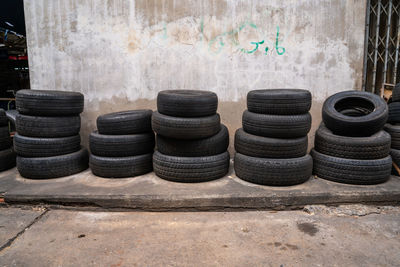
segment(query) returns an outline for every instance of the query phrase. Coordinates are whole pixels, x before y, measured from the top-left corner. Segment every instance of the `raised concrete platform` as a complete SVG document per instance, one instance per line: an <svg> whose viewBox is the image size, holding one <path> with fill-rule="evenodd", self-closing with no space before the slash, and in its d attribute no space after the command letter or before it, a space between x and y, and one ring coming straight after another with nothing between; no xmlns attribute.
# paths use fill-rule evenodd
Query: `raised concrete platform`
<svg viewBox="0 0 400 267"><path fill-rule="evenodd" d="M152 173L133 178L119 179L106 179L95 176L88 170L72 176L49 180L31 180L22 178L15 169L0 174L0 192L4 192L5 203L70 205L109 208L124 208L150 210L188 209L211 210L236 209L281 209L300 208L306 205L315 204L328 204L333 205L347 203L354 203L375 204L379 203L396 204L400 203L400 177L392 176L390 180L384 184L369 186L361 186L340 184L313 177L304 184L287 187L275 187L255 185L241 180L235 176L232 167L230 173L221 179L209 182L192 184L176 183L163 180Z"/></svg>

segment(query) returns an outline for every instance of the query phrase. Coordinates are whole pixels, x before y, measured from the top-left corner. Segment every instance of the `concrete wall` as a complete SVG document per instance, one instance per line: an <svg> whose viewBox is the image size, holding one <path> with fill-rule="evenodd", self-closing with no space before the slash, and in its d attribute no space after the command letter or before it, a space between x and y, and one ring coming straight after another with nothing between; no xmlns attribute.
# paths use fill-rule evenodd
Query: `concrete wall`
<svg viewBox="0 0 400 267"><path fill-rule="evenodd" d="M155 101L158 91L168 89L195 89L210 90L217 93L220 101L219 110L222 120L229 128L232 137L235 129L241 127L241 115L246 106L245 100L248 90L264 88L305 88L313 93L313 130L309 137L312 143L314 129L320 120L321 105L326 97L338 91L361 88L366 0L225 0L134 0L24 0L25 7L31 84L32 89L48 89L79 91L85 95L85 111L82 115L82 136L85 144L89 132L96 128L96 116L115 111L142 108L156 108Z"/></svg>

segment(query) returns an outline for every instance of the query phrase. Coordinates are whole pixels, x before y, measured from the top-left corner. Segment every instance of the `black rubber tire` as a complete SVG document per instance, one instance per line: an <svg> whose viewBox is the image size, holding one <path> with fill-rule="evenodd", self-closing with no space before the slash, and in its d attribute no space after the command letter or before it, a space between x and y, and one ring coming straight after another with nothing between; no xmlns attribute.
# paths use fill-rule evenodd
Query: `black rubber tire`
<svg viewBox="0 0 400 267"><path fill-rule="evenodd" d="M261 158L248 156L236 152L234 162L234 167L237 177L246 181L257 184L275 186L286 186L300 184L305 182L312 176L312 159L310 155L306 155L301 157L288 159Z"/></svg>
<svg viewBox="0 0 400 267"><path fill-rule="evenodd" d="M148 133L125 135L106 135L100 134L96 131L90 134L89 139L90 150L93 155L104 157L126 157L139 155L143 154L152 153L154 149L155 143L154 132Z"/></svg>
<svg viewBox="0 0 400 267"><path fill-rule="evenodd" d="M256 90L250 91L247 95L247 107L250 112L266 114L285 115L294 115L307 113L311 107L312 97L310 92L306 90L298 89L265 89L263 90Z"/></svg>
<svg viewBox="0 0 400 267"><path fill-rule="evenodd" d="M391 149L390 154L392 158L392 162L397 165L397 167L400 167L400 150L395 149ZM390 172L394 175L399 176L399 174L393 165L392 167L392 172Z"/></svg>
<svg viewBox="0 0 400 267"><path fill-rule="evenodd" d="M17 168L22 177L30 179L49 179L63 177L75 174L85 170L88 168L88 152L86 148L82 148L78 151L73 153L58 156L48 157L36 157L34 158L17 156Z"/></svg>
<svg viewBox="0 0 400 267"><path fill-rule="evenodd" d="M392 92L392 102L399 102L400 100L400 83L397 83L394 88Z"/></svg>
<svg viewBox="0 0 400 267"><path fill-rule="evenodd" d="M390 177L392 165L392 160L390 156L380 159L367 160L351 159L347 159L326 155L318 152L313 149L310 154L313 158L314 164L313 172L317 177L328 180L341 183L350 184L366 185L377 184L387 181Z"/></svg>
<svg viewBox="0 0 400 267"><path fill-rule="evenodd" d="M0 129L0 150L4 150L11 147L12 145L12 140L10 136L9 129L9 127L7 126L1 126Z"/></svg>
<svg viewBox="0 0 400 267"><path fill-rule="evenodd" d="M345 91L332 95L324 102L322 110L322 117L326 127L330 129L335 135L350 136L370 136L382 129L388 118L388 108L386 102L377 95L368 92L352 91ZM363 116L346 115L340 112L344 110L356 110L362 114L368 114Z"/></svg>
<svg viewBox="0 0 400 267"><path fill-rule="evenodd" d="M388 133L382 130L368 137L350 137L335 135L322 123L316 132L315 137L315 150L321 153L335 157L353 159L378 159L387 157L390 152L391 137Z"/></svg>
<svg viewBox="0 0 400 267"><path fill-rule="evenodd" d="M242 122L244 131L253 135L276 138L295 138L302 137L306 136L309 131L311 127L311 115L308 113L297 115L278 115L260 114L251 112L247 110L243 112Z"/></svg>
<svg viewBox="0 0 400 267"><path fill-rule="evenodd" d="M253 135L246 132L241 128L236 131L235 136L235 140L234 144L236 152L245 155L253 157L266 158L295 158L304 156L307 152L308 140L307 136L296 138L290 139L272 138L260 136Z"/></svg>
<svg viewBox="0 0 400 267"><path fill-rule="evenodd" d="M157 151L153 154L153 167L156 175L166 180L177 182L186 182L190 183L195 182L203 182L217 179L227 175L229 168L229 153L225 152L217 155L201 157L180 157L164 155Z"/></svg>
<svg viewBox="0 0 400 267"><path fill-rule="evenodd" d="M202 139L190 140L183 140L170 138L159 135L157 135L157 150L161 153L167 155L173 156L190 157L195 157L210 156L220 154L227 150L229 143L229 135L228 130L225 125L221 124L221 129L217 134L207 138Z"/></svg>
<svg viewBox="0 0 400 267"><path fill-rule="evenodd" d="M9 169L15 167L16 163L16 157L15 153L12 148L7 148L9 149L1 150L0 153L0 171L4 171Z"/></svg>
<svg viewBox="0 0 400 267"><path fill-rule="evenodd" d="M141 133L151 132L151 122L152 110L146 109L141 110L134 110L111 113L99 116L97 119L97 126L99 134L110 135L125 135Z"/></svg>
<svg viewBox="0 0 400 267"><path fill-rule="evenodd" d="M400 123L400 102L393 102L388 105L389 109L389 113L388 122L393 124L394 123Z"/></svg>
<svg viewBox="0 0 400 267"><path fill-rule="evenodd" d="M387 123L384 127L384 130L390 134L391 138L391 148L395 149L400 150L400 124L396 125L391 124Z"/></svg>
<svg viewBox="0 0 400 267"><path fill-rule="evenodd" d="M218 98L216 94L210 91L190 90L166 90L158 93L157 100L157 108L159 113L166 115L180 117L201 117L208 116L216 114L216 112L218 105Z"/></svg>
<svg viewBox="0 0 400 267"><path fill-rule="evenodd" d="M147 153L147 154L125 157L102 157L91 154L90 156L89 163L92 173L95 175L106 178L121 178L132 177L145 174L153 170L152 161L152 153Z"/></svg>
<svg viewBox="0 0 400 267"><path fill-rule="evenodd" d="M84 98L83 94L77 92L63 91L37 90L19 90L16 94L16 108L19 113L27 115L40 116L70 116L79 115L83 111L84 105Z"/></svg>
<svg viewBox="0 0 400 267"><path fill-rule="evenodd" d="M48 117L30 116L26 115L18 114L16 120L16 131L20 134L25 136L34 137L46 137L50 138L71 136L79 134L81 121L80 116L58 117Z"/></svg>
<svg viewBox="0 0 400 267"><path fill-rule="evenodd" d="M80 135L76 135L67 137L51 138L45 138L27 137L16 133L14 136L14 149L18 156L27 157L49 157L56 156L73 153L80 150L81 146L80 145L81 140Z"/></svg>
<svg viewBox="0 0 400 267"><path fill-rule="evenodd" d="M161 114L158 112L154 112L152 118L152 127L154 131L158 134L168 137L178 139L200 139L210 137L216 134L220 131L220 118L219 114L215 114L210 116L202 117L185 118L181 117L174 117L166 115Z"/></svg>
<svg viewBox="0 0 400 267"><path fill-rule="evenodd" d="M0 109L0 127L4 126L8 126L8 119L4 110L5 109Z"/></svg>

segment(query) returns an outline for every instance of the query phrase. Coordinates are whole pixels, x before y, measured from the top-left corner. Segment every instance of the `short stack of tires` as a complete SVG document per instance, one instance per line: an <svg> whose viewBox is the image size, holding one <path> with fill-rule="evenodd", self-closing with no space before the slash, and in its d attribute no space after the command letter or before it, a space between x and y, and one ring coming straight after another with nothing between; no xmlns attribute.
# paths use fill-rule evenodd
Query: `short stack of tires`
<svg viewBox="0 0 400 267"><path fill-rule="evenodd" d="M157 99L157 105L158 111L153 113L152 120L152 128L157 134L156 143L157 149L154 154L153 159L153 166L155 174L164 179L177 182L201 182L208 181L223 177L229 171L229 153L226 151L229 144L229 136L227 128L220 123L220 116L216 113L218 104L218 99L216 94L208 91L188 90L168 90L159 92Z"/></svg>
<svg viewBox="0 0 400 267"><path fill-rule="evenodd" d="M235 138L235 148L236 152L234 162L235 173L238 177L248 182L265 185L280 186L284 186L298 184L305 182L311 177L312 171L312 158L307 153L308 140L307 135L311 127L311 116L309 112L311 105L311 95L309 91L297 89L272 89L270 90L258 90L250 91L247 96L247 104L248 110L244 111L242 119L243 128L236 131Z"/></svg>
<svg viewBox="0 0 400 267"><path fill-rule="evenodd" d="M15 166L16 157L14 151L12 147L12 140L10 136L9 129L8 119L7 118L4 110L0 108L0 171L4 171L9 169Z"/></svg>
<svg viewBox="0 0 400 267"><path fill-rule="evenodd" d="M80 114L83 110L84 104L84 97L81 93L73 92L38 90L19 90L16 95L16 108L19 113L16 118L16 133L14 137L14 148L17 155L17 168L22 177L34 179L43 179L56 178L71 175L82 171L88 168L88 153L86 149L80 146L80 137L79 133L81 124Z"/></svg>
<svg viewBox="0 0 400 267"><path fill-rule="evenodd" d="M393 162L396 166L396 167L400 167L400 83L395 86L392 95L392 102L388 105L389 109L389 115L387 124L385 124L384 130L391 135L391 149L390 154L392 158ZM392 170L392 174L399 176L399 170L394 167Z"/></svg>
<svg viewBox="0 0 400 267"><path fill-rule="evenodd" d="M373 93L354 91L347 91L335 94L329 97L324 103L322 111L323 122L317 131L315 137L315 144L314 148L311 152L314 162L314 173L317 177L337 182L349 184L357 184L364 185L381 183L387 181L390 177L392 160L389 154L390 150L391 139L389 134L382 130L388 117L388 107L384 100Z"/></svg>
<svg viewBox="0 0 400 267"><path fill-rule="evenodd" d="M151 128L151 122L152 110L130 110L102 115L97 118L97 131L90 133L89 141L91 153L89 163L91 169L94 175L106 178L121 178L138 176L152 171L152 159L155 143L154 133Z"/></svg>

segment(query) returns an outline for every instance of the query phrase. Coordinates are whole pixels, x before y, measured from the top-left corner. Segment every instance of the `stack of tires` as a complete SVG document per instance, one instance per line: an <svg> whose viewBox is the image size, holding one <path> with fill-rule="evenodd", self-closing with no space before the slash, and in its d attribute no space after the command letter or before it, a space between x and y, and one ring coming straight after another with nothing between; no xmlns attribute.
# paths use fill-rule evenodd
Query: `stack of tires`
<svg viewBox="0 0 400 267"><path fill-rule="evenodd" d="M309 91L297 89L276 89L272 90L258 90L250 91L247 96L247 104L248 110L244 111L242 119L243 128L236 131L235 136L235 148L236 152L234 162L235 173L238 177L248 182L265 185L280 186L292 185L302 183L308 180L312 173L312 158L307 153L308 140L307 135L311 127L311 116L309 112L311 105L311 95Z"/></svg>
<svg viewBox="0 0 400 267"><path fill-rule="evenodd" d="M322 111L323 122L317 131L315 137L315 147L311 152L314 162L314 174L320 178L342 183L351 184L360 184L364 185L381 183L387 181L390 177L392 160L389 154L391 139L389 134L382 130L388 117L388 107L384 100L373 93L354 91L347 91L338 93L329 97L324 103Z"/></svg>
<svg viewBox="0 0 400 267"><path fill-rule="evenodd" d="M152 120L152 128L157 134L156 145L157 143L157 150L154 154L153 159L153 166L155 174L164 179L177 182L200 182L212 180L222 177L229 171L229 153L226 151L229 144L229 136L227 128L220 123L220 116L216 112L218 104L218 99L216 94L208 91L184 90L168 90L159 92L157 99L157 105L158 111L153 113Z"/></svg>
<svg viewBox="0 0 400 267"><path fill-rule="evenodd" d="M16 133L14 137L14 148L17 155L17 168L21 175L26 178L37 179L43 179L56 178L71 175L82 171L88 168L88 153L86 149L80 146L80 137L79 133L81 124L80 114L83 110L84 104L84 96L78 92L73 92L38 90L19 90L16 95L16 107L19 113L16 117Z"/></svg>
<svg viewBox="0 0 400 267"><path fill-rule="evenodd" d="M392 95L392 102L388 105L389 109L389 113L388 122L384 127L385 131L391 135L391 149L390 154L392 158L393 162L396 166L396 167L400 167L400 83L395 86ZM394 166L392 173L398 176L400 175L398 170Z"/></svg>
<svg viewBox="0 0 400 267"><path fill-rule="evenodd" d="M152 110L130 110L102 115L97 118L97 126L98 130L91 133L89 139L91 153L89 161L90 168L95 175L106 178L121 178L138 176L152 171L152 158L155 142L154 134L151 128L151 122Z"/></svg>
<svg viewBox="0 0 400 267"><path fill-rule="evenodd" d="M2 109L0 109L0 171L8 170L9 169L15 166L16 157L14 151L12 147L12 140L10 136L9 129L8 119L7 119L5 111Z"/></svg>

